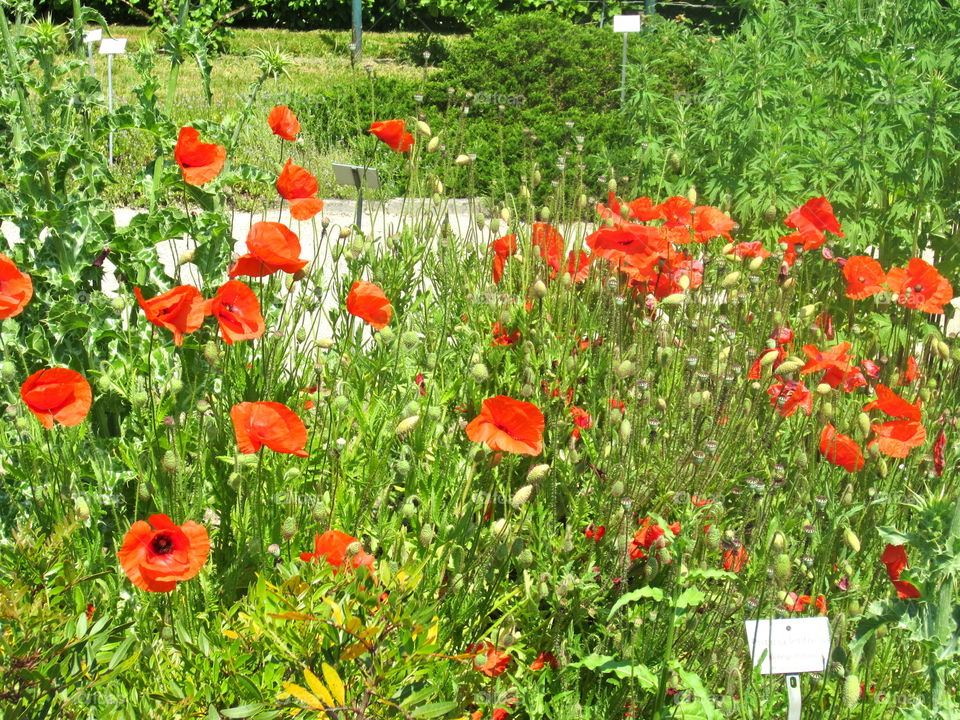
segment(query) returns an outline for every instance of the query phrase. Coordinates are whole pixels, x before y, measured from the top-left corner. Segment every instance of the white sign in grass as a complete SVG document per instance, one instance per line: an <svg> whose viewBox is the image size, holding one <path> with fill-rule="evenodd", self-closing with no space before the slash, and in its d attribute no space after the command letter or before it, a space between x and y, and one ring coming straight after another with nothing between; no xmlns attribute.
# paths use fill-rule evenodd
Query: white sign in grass
<svg viewBox="0 0 960 720"><path fill-rule="evenodd" d="M100 40L99 54L104 55L124 54L126 52L127 38L105 38Z"/></svg>
<svg viewBox="0 0 960 720"><path fill-rule="evenodd" d="M625 33L634 32L640 32L642 28L642 15L617 15L613 17L613 31Z"/></svg>
<svg viewBox="0 0 960 720"><path fill-rule="evenodd" d="M100 40L99 54L107 56L108 102L108 111L112 116L113 110L112 62L113 55L125 54L127 42L127 38L105 38ZM113 130L111 129L108 136L108 163L113 166Z"/></svg>

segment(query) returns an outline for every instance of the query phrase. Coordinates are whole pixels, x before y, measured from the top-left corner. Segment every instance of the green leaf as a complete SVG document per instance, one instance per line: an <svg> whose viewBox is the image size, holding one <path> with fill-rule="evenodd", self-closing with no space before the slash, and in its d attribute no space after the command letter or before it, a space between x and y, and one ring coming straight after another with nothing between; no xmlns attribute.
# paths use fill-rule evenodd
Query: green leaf
<svg viewBox="0 0 960 720"><path fill-rule="evenodd" d="M263 706L258 704L244 704L246 705L237 706L227 709L219 711L219 715L225 718L247 718L263 708ZM207 717L210 717L209 712Z"/></svg>
<svg viewBox="0 0 960 720"><path fill-rule="evenodd" d="M409 714L413 717L422 718L433 718L440 717L452 711L458 707L459 703L455 701L444 701L442 702L430 703L422 706L414 710Z"/></svg>
<svg viewBox="0 0 960 720"><path fill-rule="evenodd" d="M689 587L675 600L675 608L685 608L699 605L706 597L704 593L695 587Z"/></svg>
<svg viewBox="0 0 960 720"><path fill-rule="evenodd" d="M649 598L657 602L662 601L664 596L663 589L646 586L625 594L618 599L609 612L607 620L609 622L617 611L625 605L644 598Z"/></svg>
<svg viewBox="0 0 960 720"><path fill-rule="evenodd" d="M652 691L658 687L658 680L652 671L645 665L633 665L629 661L616 659L611 656L601 655L594 653L575 663L571 663L568 667L582 667L602 673L612 673L620 678L636 680L644 689Z"/></svg>

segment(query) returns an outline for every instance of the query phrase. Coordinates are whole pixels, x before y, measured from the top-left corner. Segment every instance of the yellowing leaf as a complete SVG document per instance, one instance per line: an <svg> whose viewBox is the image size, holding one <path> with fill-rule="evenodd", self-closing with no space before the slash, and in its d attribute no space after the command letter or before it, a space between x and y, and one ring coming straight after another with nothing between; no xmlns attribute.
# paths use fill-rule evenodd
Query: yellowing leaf
<svg viewBox="0 0 960 720"><path fill-rule="evenodd" d="M313 616L299 611L286 611L279 613L268 613L268 616L275 619L286 620L297 620L304 621L317 619Z"/></svg>
<svg viewBox="0 0 960 720"><path fill-rule="evenodd" d="M323 705L319 699L305 689L291 682L285 682L283 686L285 691L308 706L312 709L320 710L324 710Z"/></svg>
<svg viewBox="0 0 960 720"><path fill-rule="evenodd" d="M435 644L437 641L439 626L438 617L435 615L433 619L434 623L430 628L427 633L426 640L427 644L430 645Z"/></svg>
<svg viewBox="0 0 960 720"><path fill-rule="evenodd" d="M323 662L321 667L324 678L334 698L340 706L346 705L344 683L334 668Z"/></svg>
<svg viewBox="0 0 960 720"><path fill-rule="evenodd" d="M239 639L239 635L235 631L228 629L221 630L223 635L231 639Z"/></svg>
<svg viewBox="0 0 960 720"><path fill-rule="evenodd" d="M310 689L314 693L329 707L334 707L337 705L329 691L317 677L313 672L305 668L304 671L304 677Z"/></svg>
<svg viewBox="0 0 960 720"><path fill-rule="evenodd" d="M342 610L338 604L329 597L324 596L323 601L328 605L329 605L334 614L334 618L338 624L343 625L344 621L344 615Z"/></svg>
<svg viewBox="0 0 960 720"><path fill-rule="evenodd" d="M358 617L354 616L349 619L346 624L346 628L349 632L357 634L363 629L363 625L361 621Z"/></svg>
<svg viewBox="0 0 960 720"><path fill-rule="evenodd" d="M358 642L349 646L343 650L340 656L340 661L349 661L358 658L368 651L366 644L362 642Z"/></svg>

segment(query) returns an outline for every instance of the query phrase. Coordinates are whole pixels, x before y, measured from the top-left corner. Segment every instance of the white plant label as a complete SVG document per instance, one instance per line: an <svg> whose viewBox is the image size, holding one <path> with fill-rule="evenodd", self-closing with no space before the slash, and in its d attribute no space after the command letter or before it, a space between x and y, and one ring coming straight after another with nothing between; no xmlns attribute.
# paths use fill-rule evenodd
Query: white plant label
<svg viewBox="0 0 960 720"><path fill-rule="evenodd" d="M640 32L642 25L642 15L615 15L613 18L613 31L626 33L631 32Z"/></svg>
<svg viewBox="0 0 960 720"><path fill-rule="evenodd" d="M127 42L127 38L106 38L101 40L99 48L99 54L104 55L124 54Z"/></svg>
<svg viewBox="0 0 960 720"><path fill-rule="evenodd" d="M825 671L830 652L830 629L827 617L795 618L752 620L745 621L748 645L754 666L759 666L762 675L819 672Z"/></svg>
<svg viewBox="0 0 960 720"><path fill-rule="evenodd" d="M98 29L93 29L86 32L82 41L87 44L102 41L102 29L96 28Z"/></svg>

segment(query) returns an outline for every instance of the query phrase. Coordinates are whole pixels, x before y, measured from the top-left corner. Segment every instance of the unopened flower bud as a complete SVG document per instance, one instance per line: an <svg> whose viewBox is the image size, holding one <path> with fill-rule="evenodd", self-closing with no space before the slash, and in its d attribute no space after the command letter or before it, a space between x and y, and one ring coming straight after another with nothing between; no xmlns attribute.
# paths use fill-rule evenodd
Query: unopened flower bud
<svg viewBox="0 0 960 720"><path fill-rule="evenodd" d="M455 164L459 166L463 166L467 165L471 163L471 157L466 154L459 154L455 159Z"/></svg>
<svg viewBox="0 0 960 720"><path fill-rule="evenodd" d="M161 459L161 466L166 472L175 473L179 469L180 463L179 459L173 450L168 450L163 455Z"/></svg>
<svg viewBox="0 0 960 720"><path fill-rule="evenodd" d="M432 525L428 524L424 524L419 534L419 541L422 547L429 547L432 543L436 536L436 533Z"/></svg>
<svg viewBox="0 0 960 720"><path fill-rule="evenodd" d="M660 301L660 305L674 306L683 304L687 299L687 295L683 293L674 293L664 297Z"/></svg>
<svg viewBox="0 0 960 720"><path fill-rule="evenodd" d="M422 136L427 137L431 137L432 133L430 126L424 121L421 120L416 122L416 129Z"/></svg>
<svg viewBox="0 0 960 720"><path fill-rule="evenodd" d="M287 516L282 522L280 530L281 536L284 540L289 542L296 534L297 530L297 525L296 518L292 516Z"/></svg>
<svg viewBox="0 0 960 720"><path fill-rule="evenodd" d="M844 528L844 541L851 550L855 553L860 551L861 545L859 538L850 528Z"/></svg>
<svg viewBox="0 0 960 720"><path fill-rule="evenodd" d="M426 148L428 153L433 153L439 148L440 144L440 136L433 136L429 141Z"/></svg>
<svg viewBox="0 0 960 720"><path fill-rule="evenodd" d="M403 436L409 433L417 427L420 419L419 415L415 414L405 418L398 423L395 431L398 436Z"/></svg>
<svg viewBox="0 0 960 720"><path fill-rule="evenodd" d="M527 482L534 485L540 482L546 478L550 470L550 464L537 464L530 468L527 474Z"/></svg>
<svg viewBox="0 0 960 720"><path fill-rule="evenodd" d="M489 379L489 371L485 364L481 363L475 363L470 370L470 374L473 380L478 383L483 383Z"/></svg>
<svg viewBox="0 0 960 720"><path fill-rule="evenodd" d="M544 282L538 279L539 280L535 281L531 287L531 294L539 299L543 299L547 294L547 288Z"/></svg>
<svg viewBox="0 0 960 720"><path fill-rule="evenodd" d="M511 503L512 507L516 510L520 509L532 499L534 487L531 483L523 486L516 491L512 498Z"/></svg>
<svg viewBox="0 0 960 720"><path fill-rule="evenodd" d="M790 556L783 552L775 557L773 566L774 576L780 583L784 585L789 581L792 576L792 562Z"/></svg>

